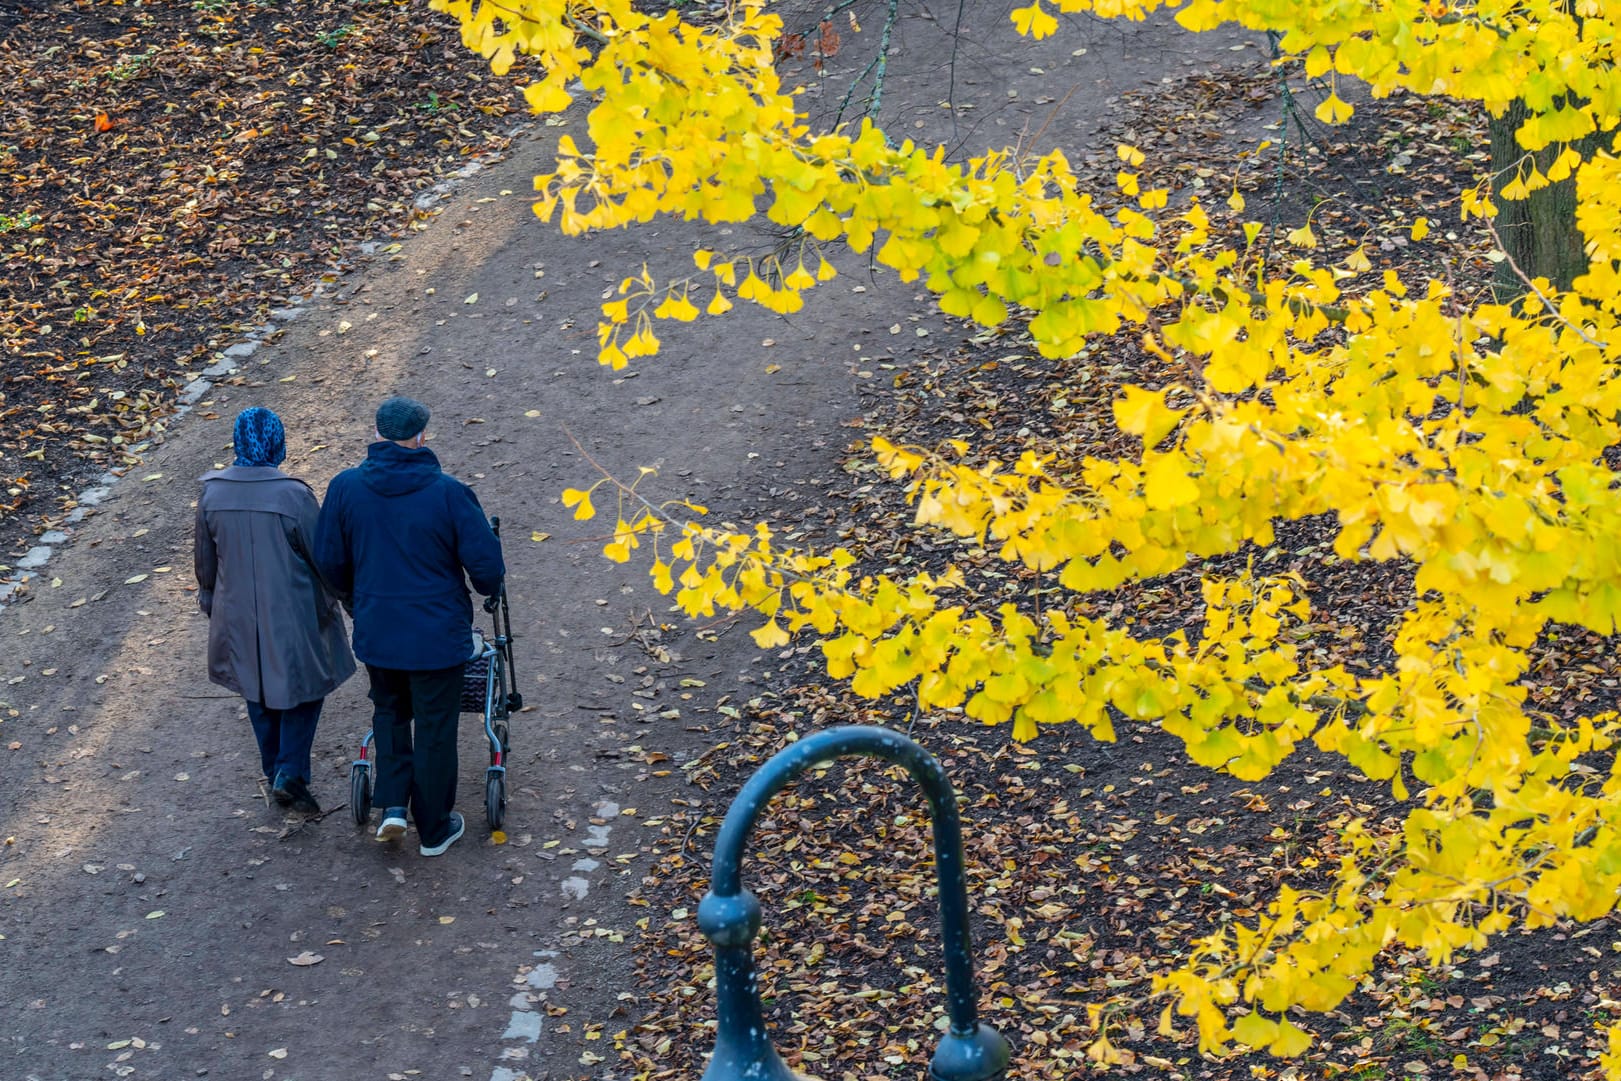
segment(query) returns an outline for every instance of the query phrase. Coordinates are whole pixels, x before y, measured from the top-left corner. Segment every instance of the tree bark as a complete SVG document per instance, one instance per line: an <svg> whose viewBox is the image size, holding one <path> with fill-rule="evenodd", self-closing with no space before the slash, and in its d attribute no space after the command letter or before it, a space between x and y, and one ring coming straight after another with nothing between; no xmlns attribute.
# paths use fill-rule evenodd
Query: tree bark
<svg viewBox="0 0 1621 1081"><path fill-rule="evenodd" d="M1574 176L1542 188L1519 200L1508 200L1501 197L1502 189L1533 165L1544 174L1565 147L1557 143L1532 155L1517 143L1513 134L1528 115L1523 102L1515 101L1503 115L1490 121L1489 130L1493 199L1498 211L1493 223L1509 259L1498 263L1493 285L1497 301L1506 303L1526 293L1527 285L1514 271L1516 265L1528 278L1546 277L1557 290L1567 290L1588 267L1584 238L1575 223L1576 191ZM1571 145L1587 159L1599 144L1596 135Z"/></svg>

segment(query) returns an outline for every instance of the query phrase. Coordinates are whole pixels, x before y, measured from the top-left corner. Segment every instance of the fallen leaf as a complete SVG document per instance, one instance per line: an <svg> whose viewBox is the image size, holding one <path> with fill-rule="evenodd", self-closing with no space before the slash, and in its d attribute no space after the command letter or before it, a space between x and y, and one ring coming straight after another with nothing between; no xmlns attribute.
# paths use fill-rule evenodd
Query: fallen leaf
<svg viewBox="0 0 1621 1081"><path fill-rule="evenodd" d="M319 964L325 959L323 955L317 954L306 950L293 957L287 958L288 963L300 967L307 967Z"/></svg>

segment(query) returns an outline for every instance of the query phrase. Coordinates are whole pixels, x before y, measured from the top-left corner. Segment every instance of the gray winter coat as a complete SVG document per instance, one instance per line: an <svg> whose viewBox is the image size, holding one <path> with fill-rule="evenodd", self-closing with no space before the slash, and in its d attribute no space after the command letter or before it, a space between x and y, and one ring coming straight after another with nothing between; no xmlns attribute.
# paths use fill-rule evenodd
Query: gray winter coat
<svg viewBox="0 0 1621 1081"><path fill-rule="evenodd" d="M208 667L210 680L271 709L284 709L327 696L355 671L338 603L318 576L309 559L319 506L310 486L272 466L232 467L206 474L198 503L194 553L199 604L209 619Z"/></svg>

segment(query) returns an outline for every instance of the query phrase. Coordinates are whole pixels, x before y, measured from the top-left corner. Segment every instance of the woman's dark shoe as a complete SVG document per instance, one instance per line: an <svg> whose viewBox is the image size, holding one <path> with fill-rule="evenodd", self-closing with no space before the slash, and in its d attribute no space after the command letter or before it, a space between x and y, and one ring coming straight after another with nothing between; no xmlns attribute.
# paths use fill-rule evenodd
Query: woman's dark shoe
<svg viewBox="0 0 1621 1081"><path fill-rule="evenodd" d="M308 815L317 815L321 813L321 809L310 790L307 783L299 778L291 778L285 783L285 788L289 795L289 803L290 809L297 813Z"/></svg>
<svg viewBox="0 0 1621 1081"><path fill-rule="evenodd" d="M285 807L290 805L294 800L294 793L291 786L297 779L281 773L277 773L270 788L270 795L278 805Z"/></svg>

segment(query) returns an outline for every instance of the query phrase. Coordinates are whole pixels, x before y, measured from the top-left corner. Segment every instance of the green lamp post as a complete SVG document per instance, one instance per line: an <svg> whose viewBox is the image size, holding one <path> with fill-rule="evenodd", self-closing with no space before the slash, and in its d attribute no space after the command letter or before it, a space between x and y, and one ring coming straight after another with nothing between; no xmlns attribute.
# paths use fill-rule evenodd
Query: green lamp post
<svg viewBox="0 0 1621 1081"><path fill-rule="evenodd" d="M764 1022L752 949L761 924L761 905L741 883L741 860L752 826L773 795L808 768L849 754L880 758L902 765L924 790L931 810L942 933L949 1028L930 1062L929 1081L1001 1081L1012 1055L1006 1039L978 1019L973 973L960 823L953 789L936 759L905 735L877 726L847 726L820 731L782 750L756 771L732 802L716 841L711 888L698 907L698 926L715 948L718 1021L716 1047L702 1081L798 1081L771 1044Z"/></svg>

